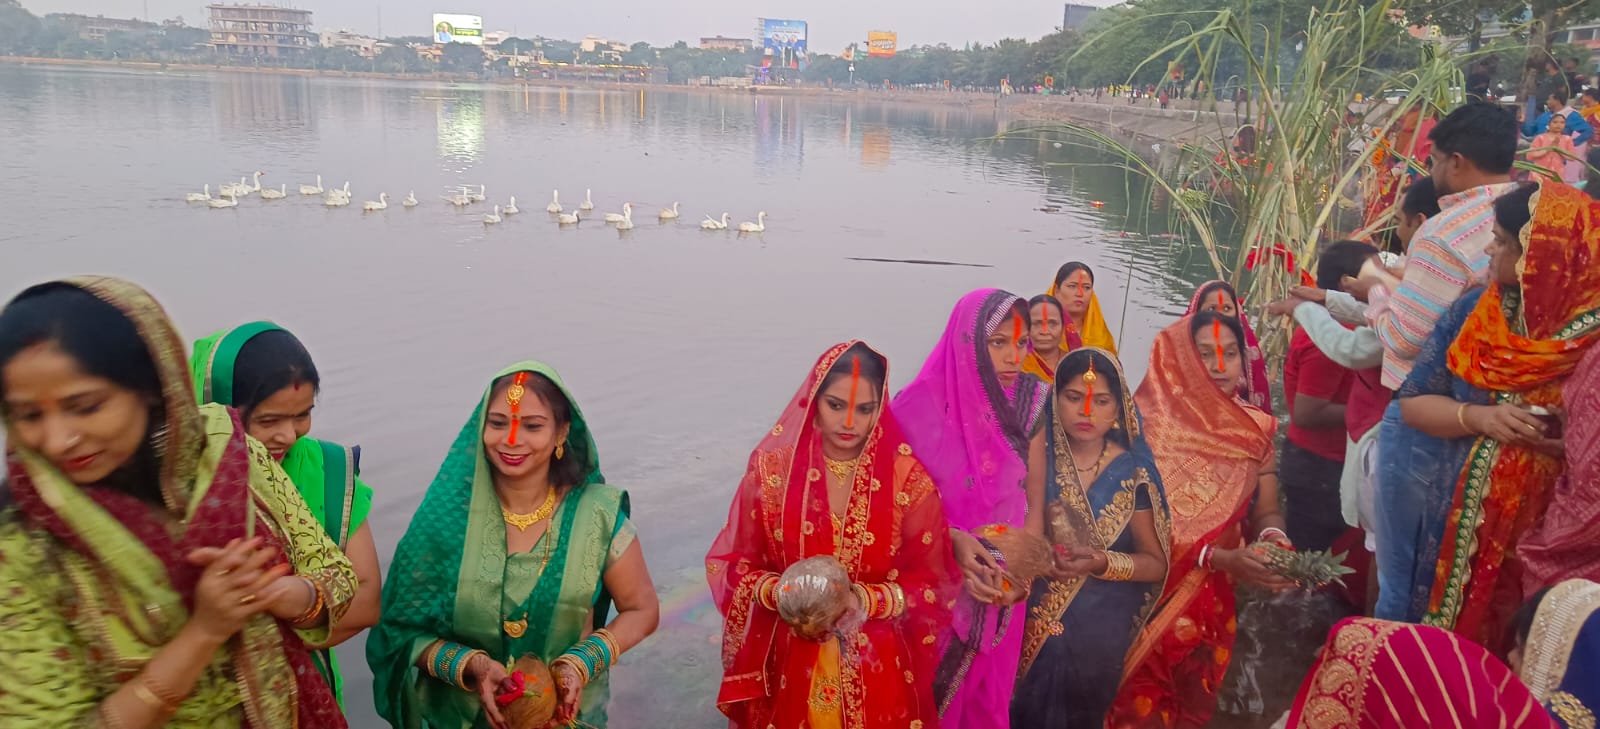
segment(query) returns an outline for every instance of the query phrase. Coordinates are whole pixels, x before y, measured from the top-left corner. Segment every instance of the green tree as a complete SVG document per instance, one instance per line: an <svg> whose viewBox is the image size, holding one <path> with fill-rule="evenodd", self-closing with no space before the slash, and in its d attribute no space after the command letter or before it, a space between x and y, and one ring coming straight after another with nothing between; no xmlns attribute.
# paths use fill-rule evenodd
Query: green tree
<svg viewBox="0 0 1600 729"><path fill-rule="evenodd" d="M0 54L15 55L24 55L37 51L36 41L40 38L41 20L20 5L19 0L0 0Z"/></svg>
<svg viewBox="0 0 1600 729"><path fill-rule="evenodd" d="M482 73L485 63L485 54L480 46L455 42L443 45L440 61L440 70L447 73L453 73L477 75Z"/></svg>

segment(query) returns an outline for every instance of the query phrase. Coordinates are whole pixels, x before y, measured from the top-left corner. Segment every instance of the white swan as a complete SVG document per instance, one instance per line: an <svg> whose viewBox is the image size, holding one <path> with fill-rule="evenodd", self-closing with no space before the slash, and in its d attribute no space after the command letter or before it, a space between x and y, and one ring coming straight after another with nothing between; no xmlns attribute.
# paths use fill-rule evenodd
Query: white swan
<svg viewBox="0 0 1600 729"><path fill-rule="evenodd" d="M508 204L502 211L504 215L514 215L520 213L520 209L516 205L516 200L515 196L511 196Z"/></svg>
<svg viewBox="0 0 1600 729"><path fill-rule="evenodd" d="M185 196L185 202L205 202L212 199L209 190L209 182L203 186L204 192L200 193L187 193Z"/></svg>
<svg viewBox="0 0 1600 729"><path fill-rule="evenodd" d="M380 194L378 201L366 201L363 205L363 211L368 212L374 212L387 209L388 205L386 191Z"/></svg>
<svg viewBox="0 0 1600 729"><path fill-rule="evenodd" d="M403 207L410 208L417 206L419 203L415 196L414 190L409 192L407 197L402 202Z"/></svg>
<svg viewBox="0 0 1600 729"><path fill-rule="evenodd" d="M680 217L679 208L679 203L675 201L670 209L662 209L659 213L659 219L664 221L667 220L675 220Z"/></svg>
<svg viewBox="0 0 1600 729"><path fill-rule="evenodd" d="M730 213L724 212L720 220L714 219L708 216L701 224L701 228L707 230L724 230L728 228Z"/></svg>
<svg viewBox="0 0 1600 729"><path fill-rule="evenodd" d="M341 207L348 206L351 202L351 198L346 194L342 193L336 189L328 192L323 202L326 207Z"/></svg>
<svg viewBox="0 0 1600 729"><path fill-rule="evenodd" d="M236 197L228 194L225 199L222 197L215 198L208 201L209 207L213 209L235 208L238 204Z"/></svg>
<svg viewBox="0 0 1600 729"><path fill-rule="evenodd" d="M252 174L254 179L253 184L246 184L246 178L242 177L240 183L232 187L232 193L236 196L247 196L253 192L261 191L260 178L265 174L259 170Z"/></svg>
<svg viewBox="0 0 1600 729"><path fill-rule="evenodd" d="M486 186L481 184L480 185L477 193L468 192L467 195L472 202L482 202L486 200Z"/></svg>
<svg viewBox="0 0 1600 729"><path fill-rule="evenodd" d="M576 225L581 222L579 210L572 213L562 213L558 215L558 221L561 226Z"/></svg>
<svg viewBox="0 0 1600 729"><path fill-rule="evenodd" d="M322 195L325 191L322 185L322 179L319 173L316 177L316 185L307 185L303 184L299 185L299 193L302 195Z"/></svg>
<svg viewBox="0 0 1600 729"><path fill-rule="evenodd" d="M458 207L465 207L471 203L470 197L465 192L461 192L454 195L442 196L443 200L452 205Z"/></svg>
<svg viewBox="0 0 1600 729"><path fill-rule="evenodd" d="M487 225L490 224L497 224L501 222L502 218L501 214L502 210L499 205L494 205L494 214L487 214L482 216L482 222Z"/></svg>
<svg viewBox="0 0 1600 729"><path fill-rule="evenodd" d="M237 196L248 191L247 177L241 177L239 183L222 183L219 187L218 197L231 196Z"/></svg>
<svg viewBox="0 0 1600 729"><path fill-rule="evenodd" d="M260 171L253 172L253 186L249 188L248 192L260 192L262 188L260 181L261 177L264 176L264 172Z"/></svg>
<svg viewBox="0 0 1600 729"><path fill-rule="evenodd" d="M584 203L580 204L579 209L586 212L594 210L594 205L592 201L592 190L586 189L586 193Z"/></svg>
<svg viewBox="0 0 1600 729"><path fill-rule="evenodd" d="M625 220L631 220L631 212L632 208L631 203L624 203L621 214L613 213L607 213L604 217L605 222L610 223L619 223Z"/></svg>
<svg viewBox="0 0 1600 729"><path fill-rule="evenodd" d="M765 228L764 222L766 213L764 211L758 213L758 218L757 222L742 222L738 227L739 232L752 233L759 233L764 232Z"/></svg>
<svg viewBox="0 0 1600 729"><path fill-rule="evenodd" d="M631 218L632 209L631 204L624 204L624 210L623 219L616 224L616 230L630 230L634 228L634 224Z"/></svg>
<svg viewBox="0 0 1600 729"><path fill-rule="evenodd" d="M553 194L552 202L547 207L547 212L554 214L562 213L563 209L559 202L559 192L557 189Z"/></svg>
<svg viewBox="0 0 1600 729"><path fill-rule="evenodd" d="M287 187L286 184L281 184L279 189L273 189L269 188L261 190L260 195L263 200L271 200L284 199L287 195L286 191Z"/></svg>

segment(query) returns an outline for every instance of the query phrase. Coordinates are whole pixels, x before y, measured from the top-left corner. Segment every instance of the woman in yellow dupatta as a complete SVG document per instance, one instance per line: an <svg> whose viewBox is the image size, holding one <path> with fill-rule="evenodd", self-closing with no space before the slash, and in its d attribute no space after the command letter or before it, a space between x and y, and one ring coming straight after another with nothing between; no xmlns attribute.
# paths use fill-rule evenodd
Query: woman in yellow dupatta
<svg viewBox="0 0 1600 729"><path fill-rule="evenodd" d="M1095 290L1094 274L1088 265L1074 260L1061 266L1048 293L1059 300L1066 315L1065 328L1062 339L1061 350L1070 352L1084 346L1104 349L1116 357L1117 351L1115 340L1105 321Z"/></svg>
<svg viewBox="0 0 1600 729"><path fill-rule="evenodd" d="M1418 562L1433 580L1419 580L1416 598L1424 600L1423 623L1453 630L1492 649L1502 648L1503 630L1522 602L1521 565L1515 553L1520 540L1545 513L1554 484L1564 469L1562 440L1531 407L1561 408L1562 386L1600 336L1600 205L1575 188L1557 182L1516 189L1495 201L1495 241L1490 245L1489 286L1467 292L1444 316L1417 358L1413 372L1397 393L1406 424L1422 434L1451 443L1470 443L1464 459L1444 459L1417 474L1422 481L1407 487L1428 488L1430 513L1424 514L1427 531L1417 537Z"/></svg>
<svg viewBox="0 0 1600 729"><path fill-rule="evenodd" d="M0 390L7 433L10 503L0 504L0 617L5 644L0 653L0 725L10 729L84 727L231 729L342 728L347 722L308 653L334 631L356 589L352 565L312 519L295 488L260 443L247 437L236 415L219 405L196 406L185 361L185 345L158 304L140 288L116 279L94 276L28 288L0 312Z"/></svg>

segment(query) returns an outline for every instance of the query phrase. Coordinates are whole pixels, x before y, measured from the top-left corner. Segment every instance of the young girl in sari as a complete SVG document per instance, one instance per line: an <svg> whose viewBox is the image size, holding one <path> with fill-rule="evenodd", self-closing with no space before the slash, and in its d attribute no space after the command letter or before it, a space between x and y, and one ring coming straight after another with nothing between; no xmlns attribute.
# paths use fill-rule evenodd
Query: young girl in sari
<svg viewBox="0 0 1600 729"><path fill-rule="evenodd" d="M1503 649L1504 628L1523 599L1516 549L1521 537L1544 515L1551 491L1564 466L1559 435L1531 406L1560 409L1563 384L1600 335L1600 209L1582 192L1557 182L1519 188L1495 200L1495 237L1490 246L1489 287L1469 291L1448 310L1418 356L1411 375L1397 393L1406 427L1392 446L1409 456L1409 467L1392 476L1396 487L1425 495L1414 552L1415 575L1410 604L1426 624L1451 629L1493 649Z"/></svg>
<svg viewBox="0 0 1600 729"><path fill-rule="evenodd" d="M1267 541L1290 547L1279 505L1273 434L1277 423L1271 416L1239 399L1239 383L1245 360L1242 326L1237 318L1212 311L1203 311L1173 324L1159 334L1152 351L1149 373L1135 396L1140 410L1146 416L1145 431L1167 489L1172 525L1172 557L1164 590L1153 616L1136 639L1127 659L1124 682L1107 722L1113 729L1191 729L1205 726L1216 707L1218 691L1229 664L1235 637L1235 581L1282 590L1293 584L1269 571L1265 557L1248 548L1246 542Z"/></svg>
<svg viewBox="0 0 1600 729"><path fill-rule="evenodd" d="M184 360L185 346L160 306L142 289L117 279L88 277L30 287L0 311L0 390L7 433L10 499L0 507L0 612L6 648L0 652L0 724L10 729L77 727L256 729L297 726L343 728L347 723L309 653L336 632L357 585L350 563L314 521L282 470L233 413L218 405L197 406Z"/></svg>
<svg viewBox="0 0 1600 729"><path fill-rule="evenodd" d="M367 639L367 659L374 675L374 698L378 714L396 728L508 729L497 700L512 661L530 654L549 665L559 692L556 722L605 727L609 668L622 654L655 631L660 608L632 522L627 492L604 484L595 443L581 411L557 373L545 364L529 361L510 366L495 376L455 441L398 546L383 591L383 618ZM608 620L614 602L617 616Z"/></svg>
<svg viewBox="0 0 1600 729"><path fill-rule="evenodd" d="M1065 313L1060 300L1049 294L1036 296L1028 302L1030 322L1029 335L1029 352L1023 363L1023 371L1037 377L1046 384L1053 383L1057 366L1067 352L1061 345L1064 334Z"/></svg>
<svg viewBox="0 0 1600 729"><path fill-rule="evenodd" d="M1044 536L1064 554L1054 575L1036 581L1032 590L1017 689L1011 710L1012 726L1042 729L1101 729L1120 682L1123 659L1161 586L1167 569L1168 514L1155 460L1144 440L1141 420L1120 365L1105 351L1085 347L1068 354L1059 368L1049 421L1031 441L1027 487L1029 503L1027 530Z"/></svg>
<svg viewBox="0 0 1600 729"><path fill-rule="evenodd" d="M314 653L319 669L342 704L342 680L332 648L377 623L380 608L381 576L375 543L366 519L372 505L372 490L359 479L359 449L306 437L311 427L311 413L320 390L320 376L307 350L294 335L270 322L256 322L217 333L196 343L190 365L200 403L215 403L237 409L248 435L260 441L289 477L324 531L349 556L355 569L359 585L350 609L325 647Z"/></svg>
<svg viewBox="0 0 1600 729"><path fill-rule="evenodd" d="M1223 280L1214 280L1201 285L1192 299L1184 316L1192 316L1203 311L1211 311L1238 319L1244 337L1242 343L1246 360L1244 365L1245 371L1239 395L1246 403L1270 415L1273 413L1271 389L1265 358L1256 335L1232 285Z"/></svg>
<svg viewBox="0 0 1600 729"><path fill-rule="evenodd" d="M1117 352L1116 343L1105 321L1095 289L1095 276L1089 265L1075 261L1064 264L1059 268L1048 294L1056 297L1063 307L1066 319L1061 348L1069 352L1084 346L1096 347L1111 352L1114 357Z"/></svg>
<svg viewBox="0 0 1600 729"><path fill-rule="evenodd" d="M825 352L750 459L725 526L706 558L708 582L725 619L723 642L724 675L717 703L735 729L881 729L939 725L931 681L938 661L938 637L950 618L947 604L957 590L946 522L936 488L908 446L887 403L887 362L861 342L846 342ZM852 582L848 613L835 614L822 631L790 625L778 613L789 569L818 557L833 558Z"/></svg>
<svg viewBox="0 0 1600 729"><path fill-rule="evenodd" d="M915 379L894 400L894 409L907 440L938 487L949 524L952 549L965 582L966 595L957 601L935 684L943 724L964 729L1006 729L1024 628L1027 585L1014 585L1011 592L1004 589L1004 570L972 532L991 525L1022 529L1027 508L1024 483L1029 442L1050 399L1048 386L1021 370L1028 328L1025 302L1011 293L985 288L966 295L955 307L944 333Z"/></svg>

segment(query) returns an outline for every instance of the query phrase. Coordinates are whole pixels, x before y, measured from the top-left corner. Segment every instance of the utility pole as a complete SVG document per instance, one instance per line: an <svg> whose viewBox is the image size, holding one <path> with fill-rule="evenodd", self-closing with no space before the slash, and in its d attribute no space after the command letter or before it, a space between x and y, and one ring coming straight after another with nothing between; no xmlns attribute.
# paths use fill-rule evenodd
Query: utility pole
<svg viewBox="0 0 1600 729"><path fill-rule="evenodd" d="M384 38L382 27L382 12L381 5L376 7L377 17L377 38L381 40Z"/></svg>

